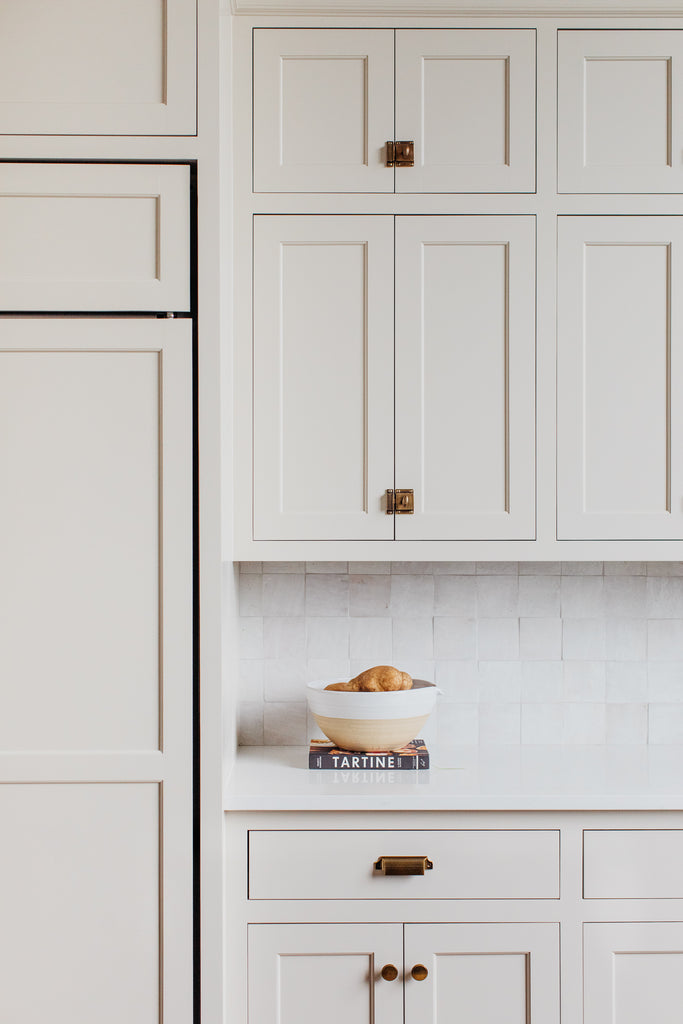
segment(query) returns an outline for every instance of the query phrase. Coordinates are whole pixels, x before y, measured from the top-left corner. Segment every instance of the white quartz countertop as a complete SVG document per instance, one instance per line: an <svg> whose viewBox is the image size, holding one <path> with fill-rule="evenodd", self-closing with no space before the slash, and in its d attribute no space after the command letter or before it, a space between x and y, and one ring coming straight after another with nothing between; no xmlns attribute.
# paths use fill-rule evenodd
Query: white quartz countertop
<svg viewBox="0 0 683 1024"><path fill-rule="evenodd" d="M224 810L282 811L296 810L683 810L683 746L636 746L525 746L452 748L444 758L432 753L432 768L427 771L309 771L307 747L240 747L224 793Z"/></svg>

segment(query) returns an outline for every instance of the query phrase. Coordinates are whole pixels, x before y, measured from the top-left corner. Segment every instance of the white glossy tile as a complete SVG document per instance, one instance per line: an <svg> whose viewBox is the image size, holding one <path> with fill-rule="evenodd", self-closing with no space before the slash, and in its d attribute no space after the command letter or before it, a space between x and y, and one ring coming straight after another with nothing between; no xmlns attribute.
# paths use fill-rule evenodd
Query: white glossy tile
<svg viewBox="0 0 683 1024"><path fill-rule="evenodd" d="M643 744L648 742L648 709L646 704L630 703L621 704L616 703L606 705L606 742L610 745L633 744Z"/></svg>
<svg viewBox="0 0 683 1024"><path fill-rule="evenodd" d="M611 661L644 661L647 657L647 621L643 619L607 619L605 625L605 650L606 658Z"/></svg>
<svg viewBox="0 0 683 1024"><path fill-rule="evenodd" d="M554 703L522 703L521 708L521 743L533 745L560 744L562 739L562 706Z"/></svg>
<svg viewBox="0 0 683 1024"><path fill-rule="evenodd" d="M435 683L443 692L443 701L447 702L476 704L479 699L479 688L478 669L476 661L436 661L435 666Z"/></svg>
<svg viewBox="0 0 683 1024"><path fill-rule="evenodd" d="M576 662L563 662L563 668L562 701L569 703L604 703L606 695L606 674L604 662L578 661Z"/></svg>
<svg viewBox="0 0 683 1024"><path fill-rule="evenodd" d="M561 571L562 575L572 576L603 575L603 563L594 561L563 561L561 564Z"/></svg>
<svg viewBox="0 0 683 1024"><path fill-rule="evenodd" d="M293 574L303 574L305 571L305 562L269 561L262 562L262 569L263 573L276 574L276 573Z"/></svg>
<svg viewBox="0 0 683 1024"><path fill-rule="evenodd" d="M609 617L625 618L629 617L640 618L646 616L647 588L654 580L649 581L643 576L627 576L612 576L604 579L604 596L605 614Z"/></svg>
<svg viewBox="0 0 683 1024"><path fill-rule="evenodd" d="M263 620L263 645L264 657L268 659L281 658L305 658L305 622L304 617L298 618L267 618Z"/></svg>
<svg viewBox="0 0 683 1024"><path fill-rule="evenodd" d="M606 716L604 704L578 704L562 704L562 742L566 744L604 744L606 736Z"/></svg>
<svg viewBox="0 0 683 1024"><path fill-rule="evenodd" d="M518 576L478 576L476 580L477 604L477 615L481 618L516 618L518 614Z"/></svg>
<svg viewBox="0 0 683 1024"><path fill-rule="evenodd" d="M273 659L264 659L264 695L266 703L279 702L299 702L306 699L306 662L302 659L282 657Z"/></svg>
<svg viewBox="0 0 683 1024"><path fill-rule="evenodd" d="M450 575L439 575L434 577L434 611L436 615L447 615L463 617L473 617L476 613L476 587L477 581L474 576Z"/></svg>
<svg viewBox="0 0 683 1024"><path fill-rule="evenodd" d="M444 752L454 746L477 744L479 736L479 706L475 704L464 704L443 704L438 708L437 735L440 754L444 757Z"/></svg>
<svg viewBox="0 0 683 1024"><path fill-rule="evenodd" d="M262 567L263 563L259 561L257 562L239 562L239 568L240 574L261 574L263 570Z"/></svg>
<svg viewBox="0 0 683 1024"><path fill-rule="evenodd" d="M647 576L683 576L683 562L679 561L673 562L665 561L667 562L647 562Z"/></svg>
<svg viewBox="0 0 683 1024"><path fill-rule="evenodd" d="M654 619L677 618L683 617L683 577L649 577L647 581L647 616Z"/></svg>
<svg viewBox="0 0 683 1024"><path fill-rule="evenodd" d="M608 703L626 704L631 703L646 703L648 699L648 665L644 662L606 662L606 699Z"/></svg>
<svg viewBox="0 0 683 1024"><path fill-rule="evenodd" d="M350 637L350 658L355 659L363 659L370 660L374 664L389 663L393 655L392 634L392 623L390 618L362 617L349 619Z"/></svg>
<svg viewBox="0 0 683 1024"><path fill-rule="evenodd" d="M349 681L356 673L352 673L349 659L320 658L309 658L306 663L305 670L305 683L323 680L332 682Z"/></svg>
<svg viewBox="0 0 683 1024"><path fill-rule="evenodd" d="M237 709L237 743L241 746L261 746L264 742L264 717L263 704L259 702L240 702Z"/></svg>
<svg viewBox="0 0 683 1024"><path fill-rule="evenodd" d="M519 580L518 605L518 613L520 617L552 617L560 615L560 577L555 575L520 575Z"/></svg>
<svg viewBox="0 0 683 1024"><path fill-rule="evenodd" d="M388 575L350 575L349 580L349 612L351 616L389 617L390 592L391 580Z"/></svg>
<svg viewBox="0 0 683 1024"><path fill-rule="evenodd" d="M518 575L518 562L482 561L476 562L476 575L501 576Z"/></svg>
<svg viewBox="0 0 683 1024"><path fill-rule="evenodd" d="M307 741L307 703L273 703L264 705L264 745L305 746Z"/></svg>
<svg viewBox="0 0 683 1024"><path fill-rule="evenodd" d="M271 616L281 617L300 616L304 614L304 600L305 578L303 574L283 574L263 573L262 604L264 617Z"/></svg>
<svg viewBox="0 0 683 1024"><path fill-rule="evenodd" d="M648 663L648 700L653 703L683 703L683 661L679 662Z"/></svg>
<svg viewBox="0 0 683 1024"><path fill-rule="evenodd" d="M683 621L675 619L648 620L648 661L683 661Z"/></svg>
<svg viewBox="0 0 683 1024"><path fill-rule="evenodd" d="M523 704L530 703L536 703L549 704L560 701L561 697L563 678L563 663L559 661L521 661L522 671L521 700Z"/></svg>
<svg viewBox="0 0 683 1024"><path fill-rule="evenodd" d="M240 657L246 659L259 659L263 658L264 651L263 642L263 619L259 617L248 618L240 619L239 628L239 635Z"/></svg>
<svg viewBox="0 0 683 1024"><path fill-rule="evenodd" d="M437 660L473 660L476 656L476 621L472 618L448 617L435 617L433 621L434 635L434 655Z"/></svg>
<svg viewBox="0 0 683 1024"><path fill-rule="evenodd" d="M240 574L239 579L239 614L244 617L259 616L263 615L262 594L263 577L259 574Z"/></svg>
<svg viewBox="0 0 683 1024"><path fill-rule="evenodd" d="M307 658L343 658L348 659L350 655L349 644L349 617L333 617L309 617L306 621L306 652Z"/></svg>
<svg viewBox="0 0 683 1024"><path fill-rule="evenodd" d="M479 744L484 745L500 745L519 744L521 736L521 707L518 703L479 704Z"/></svg>
<svg viewBox="0 0 683 1024"><path fill-rule="evenodd" d="M521 701L522 670L520 662L479 661L478 665L479 687L479 699L481 703L512 703Z"/></svg>
<svg viewBox="0 0 683 1024"><path fill-rule="evenodd" d="M413 575L392 575L390 582L390 611L393 616L401 616L414 615L419 617L432 616L434 611L434 578L431 574Z"/></svg>
<svg viewBox="0 0 683 1024"><path fill-rule="evenodd" d="M557 561L532 561L528 562L519 562L519 575L560 575L561 571L561 562Z"/></svg>
<svg viewBox="0 0 683 1024"><path fill-rule="evenodd" d="M432 683L435 681L435 668L436 662L432 659L423 659L408 657L403 657L397 666L401 671L405 671L415 680L423 680Z"/></svg>
<svg viewBox="0 0 683 1024"><path fill-rule="evenodd" d="M349 604L349 577L345 574L324 573L307 575L305 579L305 602L306 614L310 616L343 616L348 614Z"/></svg>
<svg viewBox="0 0 683 1024"><path fill-rule="evenodd" d="M434 575L475 575L476 571L476 562L437 562L432 564L432 570Z"/></svg>
<svg viewBox="0 0 683 1024"><path fill-rule="evenodd" d="M565 619L563 621L562 656L564 660L592 660L605 659L605 624L603 620L597 619Z"/></svg>
<svg viewBox="0 0 683 1024"><path fill-rule="evenodd" d="M520 647L519 640L519 620L515 618L497 618L483 619L479 618L477 625L477 646L479 659L488 661L501 660L505 661L518 659Z"/></svg>
<svg viewBox="0 0 683 1024"><path fill-rule="evenodd" d="M239 699L243 702L264 701L264 663L262 659L253 660L239 659Z"/></svg>
<svg viewBox="0 0 683 1024"><path fill-rule="evenodd" d="M647 562L634 562L613 561L604 563L604 576L645 576L647 571Z"/></svg>
<svg viewBox="0 0 683 1024"><path fill-rule="evenodd" d="M423 562L413 561L409 562L393 561L391 564L391 573L399 575L419 575L430 574L432 571L432 562Z"/></svg>
<svg viewBox="0 0 683 1024"><path fill-rule="evenodd" d="M394 618L392 636L393 658L401 660L414 658L422 660L431 660L434 656L433 622L431 618Z"/></svg>
<svg viewBox="0 0 683 1024"><path fill-rule="evenodd" d="M307 561L305 564L305 572L312 574L328 573L345 574L348 572L348 562L336 561Z"/></svg>
<svg viewBox="0 0 683 1024"><path fill-rule="evenodd" d="M525 661L555 661L561 659L562 641L562 621L558 618L521 618L519 622L520 634L520 660Z"/></svg>
<svg viewBox="0 0 683 1024"><path fill-rule="evenodd" d="M683 704L649 704L649 744L670 744L683 745Z"/></svg>
<svg viewBox="0 0 683 1024"><path fill-rule="evenodd" d="M604 581L602 576L564 576L561 580L561 613L564 618L585 618L601 616L604 611Z"/></svg>
<svg viewBox="0 0 683 1024"><path fill-rule="evenodd" d="M391 562L365 561L363 562L348 562L348 572L353 575L389 575L391 571Z"/></svg>

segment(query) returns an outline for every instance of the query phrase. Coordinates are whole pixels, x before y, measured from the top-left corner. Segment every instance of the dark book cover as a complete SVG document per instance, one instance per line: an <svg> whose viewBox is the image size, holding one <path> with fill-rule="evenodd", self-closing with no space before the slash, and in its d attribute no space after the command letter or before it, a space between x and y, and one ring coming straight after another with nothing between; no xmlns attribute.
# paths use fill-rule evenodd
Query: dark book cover
<svg viewBox="0 0 683 1024"><path fill-rule="evenodd" d="M391 751L349 751L338 748L328 740L312 740L309 753L309 769L324 770L420 770L429 769L430 763L429 753L423 739L415 739L404 747Z"/></svg>

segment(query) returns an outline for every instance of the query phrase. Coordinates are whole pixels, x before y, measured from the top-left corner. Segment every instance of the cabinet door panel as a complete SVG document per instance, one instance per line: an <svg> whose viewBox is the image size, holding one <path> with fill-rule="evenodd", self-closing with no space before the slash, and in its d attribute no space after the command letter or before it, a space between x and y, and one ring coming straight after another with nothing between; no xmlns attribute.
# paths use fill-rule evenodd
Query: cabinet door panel
<svg viewBox="0 0 683 1024"><path fill-rule="evenodd" d="M641 1024L645 1020L656 1020L658 1024L679 1024L683 998L683 922L642 922L638 923L592 923L584 925L584 1024L603 1024L608 1021L618 1024Z"/></svg>
<svg viewBox="0 0 683 1024"><path fill-rule="evenodd" d="M0 816L3 822L3 840L0 846L0 903L3 923L0 929L0 960L3 969L0 990L0 1020L33 1024L42 1021L96 1021L100 1024L159 1024L161 1016L159 994L161 945L159 895L160 873L159 831L161 819L158 784L53 784L0 785Z"/></svg>
<svg viewBox="0 0 683 1024"><path fill-rule="evenodd" d="M683 190L682 136L679 124L683 107L683 32L679 30L654 31L612 30L579 31L561 30L558 34L558 146L559 190L563 192L677 192Z"/></svg>
<svg viewBox="0 0 683 1024"><path fill-rule="evenodd" d="M462 1024L479 1024L483 1021L494 1021L498 1024L559 1024L559 930L556 924L407 924L405 930L405 1023L426 1020L441 1024L456 1020ZM419 981L412 978L411 971L415 964L423 964L429 971L426 979Z"/></svg>
<svg viewBox="0 0 683 1024"><path fill-rule="evenodd" d="M389 217L260 216L255 218L254 360L254 534L256 539L392 539L393 519L383 509L383 495L393 478L393 265L393 219Z"/></svg>
<svg viewBox="0 0 683 1024"><path fill-rule="evenodd" d="M389 982L380 976L381 968L390 963L401 969L402 959L402 926L395 924L351 924L273 925L265 924L248 926L249 1024L317 1024L322 1018L329 1024L392 1024L403 1019L403 987L399 978Z"/></svg>
<svg viewBox="0 0 683 1024"><path fill-rule="evenodd" d="M679 323L680 299L674 284L681 274L678 265L683 247L683 218L643 217L583 218L561 217L559 223L558 354L558 535L560 539L671 539L683 537L683 481L679 467L682 437L681 414L675 397L681 392Z"/></svg>
<svg viewBox="0 0 683 1024"><path fill-rule="evenodd" d="M23 0L3 5L0 60L0 134L85 135L186 135L195 133L196 5L186 0L119 0L115 3L74 0L56 4L49 0Z"/></svg>
<svg viewBox="0 0 683 1024"><path fill-rule="evenodd" d="M397 217L396 246L396 487L415 489L415 515L396 516L397 539L532 539L535 531L535 222L533 217L443 217Z"/></svg>
<svg viewBox="0 0 683 1024"><path fill-rule="evenodd" d="M386 167L385 141L393 139L394 102L393 85L393 31L389 29L360 30L255 29L254 37L254 191L367 192L392 192L394 185L393 169Z"/></svg>
<svg viewBox="0 0 683 1024"><path fill-rule="evenodd" d="M535 32L531 30L403 30L396 31L396 139L415 141L415 167L396 169L396 192L533 192L535 188Z"/></svg>

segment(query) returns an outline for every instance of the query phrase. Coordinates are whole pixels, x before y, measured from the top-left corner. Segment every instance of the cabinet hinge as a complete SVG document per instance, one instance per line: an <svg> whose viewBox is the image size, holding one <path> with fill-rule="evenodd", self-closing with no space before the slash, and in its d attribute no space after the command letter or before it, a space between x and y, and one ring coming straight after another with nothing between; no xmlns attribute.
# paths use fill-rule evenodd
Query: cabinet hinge
<svg viewBox="0 0 683 1024"><path fill-rule="evenodd" d="M386 489L386 515L414 514L414 489Z"/></svg>
<svg viewBox="0 0 683 1024"><path fill-rule="evenodd" d="M414 141L403 140L405 141L387 141L386 146L386 166L390 167L394 166L399 167L414 167Z"/></svg>

